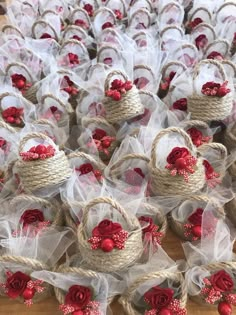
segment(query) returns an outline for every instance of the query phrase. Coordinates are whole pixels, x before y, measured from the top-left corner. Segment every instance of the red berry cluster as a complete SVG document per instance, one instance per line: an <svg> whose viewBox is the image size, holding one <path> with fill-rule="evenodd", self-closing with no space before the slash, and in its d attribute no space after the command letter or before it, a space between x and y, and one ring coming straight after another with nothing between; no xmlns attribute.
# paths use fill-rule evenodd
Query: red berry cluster
<svg viewBox="0 0 236 315"><path fill-rule="evenodd" d="M83 8L88 14L91 18L92 17L94 13L93 6L92 5L88 3L89 4L85 4Z"/></svg>
<svg viewBox="0 0 236 315"><path fill-rule="evenodd" d="M47 158L52 157L55 155L55 149L54 147L50 145L46 146L42 144L41 144L31 148L29 151L25 152L21 152L20 155L24 161L26 161L39 160L39 159L43 160Z"/></svg>
<svg viewBox="0 0 236 315"><path fill-rule="evenodd" d="M5 122L9 123L10 124L17 125L21 125L22 123L22 118L24 109L22 108L17 108L13 106L14 107L10 107L2 111L2 116Z"/></svg>
<svg viewBox="0 0 236 315"><path fill-rule="evenodd" d="M228 81L226 81L222 84L213 82L208 82L203 85L201 91L204 95L211 96L223 97L232 91L228 88L227 87Z"/></svg>
<svg viewBox="0 0 236 315"><path fill-rule="evenodd" d="M21 74L14 73L16 74L11 75L12 85L22 92L23 93L30 87L31 87L32 84L31 83L27 83L26 77Z"/></svg>
<svg viewBox="0 0 236 315"><path fill-rule="evenodd" d="M69 58L69 61L71 65L76 65L80 64L80 59L79 61L78 55L77 55L73 53L68 53L67 57Z"/></svg>
<svg viewBox="0 0 236 315"><path fill-rule="evenodd" d="M131 81L127 81L123 82L124 81L116 79L111 83L111 87L110 89L106 91L106 96L110 97L114 100L116 101L120 101L122 97L122 95L126 94L126 92L132 89L133 85Z"/></svg>

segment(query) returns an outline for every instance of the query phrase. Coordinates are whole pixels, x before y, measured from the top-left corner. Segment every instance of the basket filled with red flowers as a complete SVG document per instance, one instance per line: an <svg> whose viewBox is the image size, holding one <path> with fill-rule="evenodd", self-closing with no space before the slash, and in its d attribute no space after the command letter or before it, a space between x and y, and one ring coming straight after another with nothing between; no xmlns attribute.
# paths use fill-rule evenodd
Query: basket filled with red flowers
<svg viewBox="0 0 236 315"><path fill-rule="evenodd" d="M193 144L197 147L199 147L204 144L212 142L213 138L213 134L208 124L202 121L196 120L192 120L185 122L183 125L183 129L188 133L192 140Z"/></svg>
<svg viewBox="0 0 236 315"><path fill-rule="evenodd" d="M114 272L128 267L134 264L139 259L142 254L143 248L141 227L139 221L135 216L128 212L114 200L108 197L99 197L101 198L96 198L87 203L84 209L81 223L78 228L78 245L82 258L90 269L103 272ZM96 210L97 216L92 215L90 214Z"/></svg>
<svg viewBox="0 0 236 315"><path fill-rule="evenodd" d="M69 177L71 173L69 166L68 160L66 157L64 152L59 150L59 149L56 145L50 138L43 134L37 133L32 133L25 136L21 141L19 147L19 157L15 165L17 173L24 190L27 191L34 192L40 189L45 189L63 184Z"/></svg>
<svg viewBox="0 0 236 315"><path fill-rule="evenodd" d="M195 148L189 135L182 129L174 127L170 127L159 132L155 138L152 145L151 157L149 165L149 171L151 179L151 188L154 195L158 194L165 195L190 195L202 189L205 184L205 178L203 162L202 158L197 156ZM163 151L165 140L168 144Z"/></svg>
<svg viewBox="0 0 236 315"><path fill-rule="evenodd" d="M134 84L128 79L127 75L118 70L110 72L105 81L105 94L106 96L103 103L106 111L106 118L109 122L114 124L123 122L135 117L143 113L143 106L141 102L138 90ZM122 80L117 79L111 80L115 76L122 77Z"/></svg>
<svg viewBox="0 0 236 315"><path fill-rule="evenodd" d="M204 60L197 64L194 70L193 79L193 83L194 83L200 72L202 66L215 66L221 76L223 83L220 83L212 81L207 82L202 85L200 95L196 91L194 86L193 89L193 93L188 99L188 112L191 113L191 118L194 119L210 122L209 121L221 120L227 117L231 112L233 104L233 100L231 90L228 85L228 81L226 81L226 74L224 68L221 63L215 60Z"/></svg>

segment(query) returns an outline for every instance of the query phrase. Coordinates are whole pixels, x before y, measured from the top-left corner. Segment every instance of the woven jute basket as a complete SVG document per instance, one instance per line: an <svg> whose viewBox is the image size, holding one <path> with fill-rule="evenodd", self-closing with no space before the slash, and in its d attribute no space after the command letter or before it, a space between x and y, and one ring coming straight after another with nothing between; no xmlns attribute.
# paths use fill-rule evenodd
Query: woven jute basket
<svg viewBox="0 0 236 315"><path fill-rule="evenodd" d="M223 97L209 96L196 94L195 90L192 95L188 98L188 112L191 113L191 119L206 121L211 121L222 120L228 116L231 112L233 104L233 100L232 93L230 93ZM195 80L199 73L202 65L213 65L217 67L221 76L224 82L226 79L226 74L224 68L221 63L215 60L203 60L198 63L194 69L193 80Z"/></svg>
<svg viewBox="0 0 236 315"><path fill-rule="evenodd" d="M187 183L182 176L177 175L172 177L169 170L164 169L160 169L156 166L158 157L156 151L157 146L162 137L171 133L179 135L184 139L186 145L190 152L194 152L194 146L191 139L187 133L183 130L179 128L175 127L171 127L163 130L158 134L154 140L152 145L151 158L149 165L149 171L151 178L151 184L152 190L154 194L169 195L191 195L196 192L203 188L205 181L205 172L203 164L202 165L203 161L201 157L197 159L197 163L195 167L195 172L189 175L189 180Z"/></svg>
<svg viewBox="0 0 236 315"><path fill-rule="evenodd" d="M26 267L32 270L31 272L36 271L46 270L50 270L50 267L43 263L35 259L30 258L21 256L16 256L4 254L0 256L0 263L4 263L15 264L19 266L19 272L22 265L22 268ZM46 299L47 298L51 295L53 291L51 286L45 282L41 285L46 289L41 293L37 293L37 291L32 299L33 303L36 303ZM18 297L17 299L20 303L24 303L24 299L22 297Z"/></svg>
<svg viewBox="0 0 236 315"><path fill-rule="evenodd" d="M203 137L204 135L204 131L206 131L207 134L210 130L210 128L207 123L199 120L190 120L185 122L184 121L183 128L187 133L188 129L193 128L200 129L198 130L203 131ZM213 137L212 135L210 136L208 134L206 136L210 137L210 139L209 138L208 143L211 143L213 141Z"/></svg>
<svg viewBox="0 0 236 315"><path fill-rule="evenodd" d="M215 211L217 218L222 219L226 218L225 217L225 214L224 209L217 201L216 199L212 199L205 195L194 195L196 196L192 196L186 200L189 200L194 202L198 202L202 204L207 205L208 203L212 203L210 204L214 205L216 211ZM170 226L172 230L177 235L183 240L188 241L192 241L192 240L191 236L185 236L185 232L184 225L188 222L181 222L174 219L172 213L170 213L168 217L168 221Z"/></svg>
<svg viewBox="0 0 236 315"><path fill-rule="evenodd" d="M33 192L37 190L42 188L46 189L51 186L58 185L63 183L69 178L71 174L71 170L69 166L68 160L63 151L56 151L55 156L42 160L28 161L24 161L19 158L15 165L18 174L25 191ZM19 147L19 153L23 152L24 146L28 141L35 138L41 139L47 141L51 145L55 147L54 142L50 138L43 134L39 133L32 133L25 136L21 141Z"/></svg>
<svg viewBox="0 0 236 315"><path fill-rule="evenodd" d="M128 93L122 95L121 101L115 101L109 97L105 97L103 102L106 112L106 117L107 121L114 124L123 122L141 114L142 114L143 110L143 106L140 99L138 89L133 85L132 89L126 92ZM113 70L115 71L110 72L105 81L105 91L109 90L109 86L111 79L115 76L121 76L125 81L129 81L127 75L120 71Z"/></svg>
<svg viewBox="0 0 236 315"><path fill-rule="evenodd" d="M135 216L128 215L124 208L118 204L115 200L107 197L102 197L94 199L87 204L84 209L82 221L78 228L78 243L79 249L83 259L87 264L87 266L93 270L104 272L113 272L124 269L132 265L139 259L142 254L143 250L142 237L142 233L140 224L138 220ZM125 243L125 248L122 250L114 249L110 252L106 253L100 249L95 250L91 249L91 244L88 243L89 236L87 232L87 224L90 210L96 206L101 204L107 204L111 206L114 210L118 211L126 222L129 230L129 235Z"/></svg>
<svg viewBox="0 0 236 315"><path fill-rule="evenodd" d="M21 194L21 195L15 197L11 200L11 204L13 208L23 202L29 204L36 204L43 208L52 209L53 212L55 216L50 226L62 226L64 222L63 218L63 214L62 209L59 203L54 199L50 201L37 197L30 195ZM27 210L27 209L28 208L24 209Z"/></svg>
<svg viewBox="0 0 236 315"><path fill-rule="evenodd" d="M130 315L143 315L143 311L142 313L137 309L136 308L132 301L135 295L136 291L139 287L141 285L148 281L155 280L159 281L172 280L176 285L180 286L180 291L178 299L179 299L181 308L185 308L186 307L187 299L187 290L184 279L181 273L179 272L172 272L164 270L160 271L149 273L140 277L136 280L134 281L132 285L130 285L122 295L119 300L119 302L123 307L125 314Z"/></svg>
<svg viewBox="0 0 236 315"><path fill-rule="evenodd" d="M6 68L5 73L6 71L6 75L10 75L10 71L13 67L16 69L21 69L20 74L25 73L26 73L29 79L30 79L30 83L32 83L32 85L24 94L24 98L25 98L34 104L38 102L37 101L36 94L38 89L37 84L34 80L31 74L31 72L28 68L27 66L22 63L18 62L16 62L9 64ZM14 73L18 73L17 70L15 70Z"/></svg>
<svg viewBox="0 0 236 315"><path fill-rule="evenodd" d="M236 269L236 262L217 262L213 263L201 266L201 269L204 270L208 271L212 274L222 269L227 272L227 270L228 270L235 273ZM196 303L201 305L210 306L210 304L206 302L203 295L201 294L193 296L189 295L190 299ZM191 281L192 290L194 289L199 290L199 288L192 282ZM236 291L234 288L234 293L235 295ZM190 283L189 284L190 286Z"/></svg>
<svg viewBox="0 0 236 315"><path fill-rule="evenodd" d="M233 199L227 203L226 203L224 207L225 209L225 211L230 220L236 228L236 198L235 198Z"/></svg>

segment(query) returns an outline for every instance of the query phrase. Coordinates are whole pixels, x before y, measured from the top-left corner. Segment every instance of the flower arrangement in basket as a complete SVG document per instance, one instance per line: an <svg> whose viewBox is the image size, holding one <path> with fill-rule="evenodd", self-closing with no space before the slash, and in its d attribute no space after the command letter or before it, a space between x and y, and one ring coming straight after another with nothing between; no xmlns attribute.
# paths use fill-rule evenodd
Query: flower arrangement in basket
<svg viewBox="0 0 236 315"><path fill-rule="evenodd" d="M189 195L202 189L205 183L205 178L203 162L202 158L197 157L192 141L186 132L179 128L174 127L170 127L158 133L152 144L151 159L149 165L149 171L151 178L151 188L154 194L160 194L165 195L169 194L174 195ZM163 146L164 140L169 140L170 145L162 151L166 152L161 154L161 146ZM176 140L173 139L175 135ZM178 137L180 137L178 141Z"/></svg>
<svg viewBox="0 0 236 315"><path fill-rule="evenodd" d="M176 208L171 211L169 217L169 221L171 229L182 239L186 241L197 241L201 239L203 233L210 235L215 232L215 227L218 220L225 220L225 215L224 210L220 203L213 199L204 195L199 195L188 198Z"/></svg>
<svg viewBox="0 0 236 315"><path fill-rule="evenodd" d="M209 4L208 6L208 4L200 6L197 4L195 4L188 14L188 20L185 25L187 33L191 33L194 29L197 26L202 23L206 23L211 24L212 16L212 11Z"/></svg>
<svg viewBox="0 0 236 315"><path fill-rule="evenodd" d="M88 13L87 10L86 10L82 8L75 8L71 13L71 14L69 17L70 24L73 25L78 26L85 30L87 32L90 30L91 26L91 21Z"/></svg>
<svg viewBox="0 0 236 315"><path fill-rule="evenodd" d="M26 191L35 192L41 189L48 189L63 184L69 177L71 173L69 166L69 164L64 152L59 150L53 141L48 137L43 134L37 133L32 133L27 135L21 140L19 148L19 156L18 160L15 165L16 167L16 171L19 177L24 190Z"/></svg>
<svg viewBox="0 0 236 315"><path fill-rule="evenodd" d="M123 122L128 120L143 113L143 106L141 102L137 88L135 87L125 74L119 71L115 71L110 72L105 81L105 92L106 96L103 102L105 108L106 114L106 118L109 122L114 124ZM110 86L111 79L115 76L121 76L123 80L114 79Z"/></svg>
<svg viewBox="0 0 236 315"><path fill-rule="evenodd" d="M82 220L78 228L78 246L83 259L91 269L104 272L112 272L127 268L129 266L134 264L140 257L143 251L141 226L137 218L132 215L127 213L123 207L118 204L115 200L107 197L100 197L90 201L85 207L84 210ZM103 216L100 221L96 218L97 223L93 222L91 227L89 216L90 211L102 204L106 204L110 209L106 212L103 211ZM110 219L111 213L111 208L113 208L112 213L112 219Z"/></svg>
<svg viewBox="0 0 236 315"><path fill-rule="evenodd" d="M192 120L188 121L183 124L183 128L189 135L190 136L193 143L196 147L199 147L204 144L212 142L213 138L213 136L212 132L207 123L206 123L202 121L195 120Z"/></svg>
<svg viewBox="0 0 236 315"><path fill-rule="evenodd" d="M231 90L228 86L228 82L226 80L226 76L225 71L221 63L215 60L203 60L197 64L194 70L193 79L193 93L188 99L188 112L191 113L191 118L204 121L208 121L221 120L227 117L231 113L233 102ZM200 73L201 68L204 66L209 66L211 65L215 66L222 77L223 83L220 83L212 81L206 82L201 86L201 90L198 92L196 89L200 82L200 81L204 80L204 73L202 78L195 82ZM213 80L215 80L214 75L213 76Z"/></svg>

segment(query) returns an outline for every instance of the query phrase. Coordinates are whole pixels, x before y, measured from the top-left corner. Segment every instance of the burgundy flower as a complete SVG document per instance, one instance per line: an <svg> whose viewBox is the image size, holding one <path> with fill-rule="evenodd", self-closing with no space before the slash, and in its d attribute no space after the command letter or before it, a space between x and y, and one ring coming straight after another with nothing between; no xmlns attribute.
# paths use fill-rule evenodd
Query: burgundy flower
<svg viewBox="0 0 236 315"><path fill-rule="evenodd" d="M211 81L212 82L208 82L203 85L202 88L201 92L205 95L210 96L214 96L223 97L229 93L230 93L231 90L227 88L228 81L226 81L222 84L213 82Z"/></svg>
<svg viewBox="0 0 236 315"><path fill-rule="evenodd" d="M120 10L114 10L115 15L117 19L118 20L122 20L123 16Z"/></svg>
<svg viewBox="0 0 236 315"><path fill-rule="evenodd" d="M127 91L131 90L133 86L131 81L127 81L123 82L122 80L115 79L111 84L111 88L105 91L106 96L111 97L113 100L118 101L119 101L124 93L125 95Z"/></svg>
<svg viewBox="0 0 236 315"><path fill-rule="evenodd" d="M231 291L234 287L234 283L232 278L226 271L222 270L221 270L214 274L210 277L210 281L215 290L222 292L227 292Z"/></svg>
<svg viewBox="0 0 236 315"><path fill-rule="evenodd" d="M199 17L195 18L192 22L191 20L188 24L188 27L192 30L193 29L198 25L204 21L200 18Z"/></svg>
<svg viewBox="0 0 236 315"><path fill-rule="evenodd" d="M89 4L85 4L83 8L88 14L91 18L92 17L94 13L93 8L93 6L92 5L88 3Z"/></svg>
<svg viewBox="0 0 236 315"><path fill-rule="evenodd" d="M107 28L112 28L114 26L111 22L107 22L102 25L102 30L103 30Z"/></svg>
<svg viewBox="0 0 236 315"><path fill-rule="evenodd" d="M73 23L76 25L81 27L85 29L88 29L89 27L87 23L83 20L82 19L78 19Z"/></svg>
<svg viewBox="0 0 236 315"><path fill-rule="evenodd" d="M225 58L218 52L214 51L210 53L207 57L207 59L211 59L222 60Z"/></svg>
<svg viewBox="0 0 236 315"><path fill-rule="evenodd" d="M153 220L151 217L144 216L142 216L138 218L140 222L144 222L149 224L143 229L143 233L149 233L147 232L151 233L155 227L155 223L154 225Z"/></svg>
<svg viewBox="0 0 236 315"><path fill-rule="evenodd" d="M162 83L160 84L160 88L163 90L168 90L171 82L173 79L176 73L177 72L171 71L168 77L164 78Z"/></svg>
<svg viewBox="0 0 236 315"><path fill-rule="evenodd" d="M149 80L147 78L143 77L138 77L140 78L136 78L134 81L134 83L138 89L143 89L149 82Z"/></svg>
<svg viewBox="0 0 236 315"><path fill-rule="evenodd" d="M92 292L91 292L90 288L84 286L78 285L74 285L70 287L68 292L65 297L65 303L73 307L78 310L83 310L88 304L91 300L92 296Z"/></svg>
<svg viewBox="0 0 236 315"><path fill-rule="evenodd" d="M140 168L133 168L135 169L126 170L125 173L125 182L130 185L135 186L141 186L144 178L146 177Z"/></svg>
<svg viewBox="0 0 236 315"><path fill-rule="evenodd" d="M73 39L80 41L82 41L82 38L77 35L73 35L72 38Z"/></svg>
<svg viewBox="0 0 236 315"><path fill-rule="evenodd" d="M186 98L182 98L178 100L173 103L173 109L184 111L188 110L187 109L187 100Z"/></svg>
<svg viewBox="0 0 236 315"><path fill-rule="evenodd" d="M2 116L4 120L5 121L10 124L20 125L22 122L22 117L24 109L22 108L10 107L2 111Z"/></svg>
<svg viewBox="0 0 236 315"><path fill-rule="evenodd" d="M188 217L188 221L194 225L202 225L202 218L204 210L201 208L197 208L194 213L193 213Z"/></svg>
<svg viewBox="0 0 236 315"><path fill-rule="evenodd" d="M207 136L206 137L204 136L203 135L201 131L194 127L193 127L189 129L188 128L187 132L190 136L194 145L197 147L201 146L203 143L207 143L212 138Z"/></svg>
<svg viewBox="0 0 236 315"><path fill-rule="evenodd" d="M54 147L50 145L46 146L42 144L30 148L30 150L26 152L21 152L20 155L24 161L26 161L39 160L39 159L43 160L47 158L53 157L55 154L55 149Z"/></svg>
<svg viewBox="0 0 236 315"><path fill-rule="evenodd" d="M13 86L20 90L21 91L22 91L27 88L27 81L25 77L21 74L16 74L18 73L11 75L11 78Z"/></svg>
<svg viewBox="0 0 236 315"><path fill-rule="evenodd" d="M96 128L93 133L93 139L98 140L103 140L101 139L107 136L107 135L106 131L102 130L104 129Z"/></svg>
<svg viewBox="0 0 236 315"><path fill-rule="evenodd" d="M158 286L152 287L149 291L144 294L144 299L146 303L152 307L152 309L160 310L165 307L168 306L173 298L174 292L172 289L168 288L162 288Z"/></svg>
<svg viewBox="0 0 236 315"><path fill-rule="evenodd" d="M207 39L206 35L202 34L200 35L195 39L195 43L197 48L200 49L204 48L208 43L208 39Z"/></svg>
<svg viewBox="0 0 236 315"><path fill-rule="evenodd" d="M115 223L107 219L105 219L99 223L98 226L97 226L93 229L92 234L94 236L98 236L107 238L111 237L115 234L120 233L118 232L122 231L122 227L119 223Z"/></svg>
<svg viewBox="0 0 236 315"><path fill-rule="evenodd" d="M188 149L179 147L175 147L175 149L174 147L170 153L167 158L167 162L170 164L175 164L178 159L183 159L190 155L190 151L189 153Z"/></svg>
<svg viewBox="0 0 236 315"><path fill-rule="evenodd" d="M205 175L207 180L213 179L218 177L221 175L217 173L214 170L214 169L210 163L206 160L205 161L204 159L203 164L205 168Z"/></svg>
<svg viewBox="0 0 236 315"><path fill-rule="evenodd" d="M44 220L44 216L42 211L37 209L32 209L28 210L25 210L20 219L20 223L21 222L23 223L23 227L34 224L39 222L43 222Z"/></svg>
<svg viewBox="0 0 236 315"><path fill-rule="evenodd" d="M75 65L80 64L80 59L79 61L78 55L72 53L68 53L67 55L69 59L70 64Z"/></svg>
<svg viewBox="0 0 236 315"><path fill-rule="evenodd" d="M82 175L89 174L87 173L93 172L94 169L91 163L86 163L82 164L79 168L75 168L77 169L75 170L80 172L80 176Z"/></svg>
<svg viewBox="0 0 236 315"><path fill-rule="evenodd" d="M27 286L27 284L31 279L29 276L19 271L10 276L7 280L6 283L7 294L10 298L14 299L22 295L25 290Z"/></svg>
<svg viewBox="0 0 236 315"><path fill-rule="evenodd" d="M43 33L40 38L41 39L45 39L52 38L52 36L48 33Z"/></svg>

